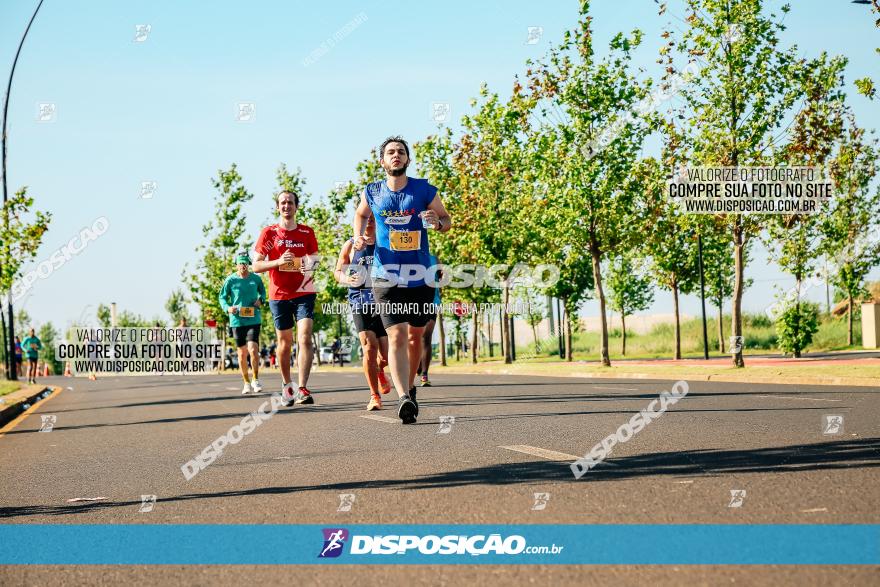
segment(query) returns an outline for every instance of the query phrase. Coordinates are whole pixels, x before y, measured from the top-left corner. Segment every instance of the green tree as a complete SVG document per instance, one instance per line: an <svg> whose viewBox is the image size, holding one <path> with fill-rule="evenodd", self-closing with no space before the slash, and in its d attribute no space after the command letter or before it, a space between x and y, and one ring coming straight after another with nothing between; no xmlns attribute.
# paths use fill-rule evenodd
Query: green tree
<svg viewBox="0 0 880 587"><path fill-rule="evenodd" d="M731 246L729 237L725 231L720 231L714 222L708 222L700 225L700 229L703 240L703 259L705 279L705 290L706 296L718 309L717 322L718 350L722 353L726 353L723 318L724 301L732 296L735 282L733 250ZM746 246L743 252L744 261L747 265L749 260L750 247ZM751 285L752 280L747 278L744 289Z"/></svg>
<svg viewBox="0 0 880 587"><path fill-rule="evenodd" d="M32 318L24 308L20 308L15 315L15 322L17 330L16 333L20 338L24 338L27 334L28 330L33 326Z"/></svg>
<svg viewBox="0 0 880 587"><path fill-rule="evenodd" d="M678 90L682 105L674 109L682 141L671 155L677 162L697 166L746 166L771 165L776 161L775 150L785 134L784 125L801 95L801 87L797 82L809 64L798 56L796 47L781 47L780 35L784 29L781 18L772 12L767 16L763 11L763 0L687 0L687 28L679 35L668 29L664 33L681 58L701 68ZM729 230L734 252L734 288L732 296L732 335L742 336L742 299L744 287L745 248L750 238L760 232L763 222L761 215L721 214L715 218ZM667 51L659 60L664 66L663 84L669 84L680 72L673 60L673 51ZM741 349L732 356L735 367L745 366ZM791 9L787 4L780 8L784 16Z"/></svg>
<svg viewBox="0 0 880 587"><path fill-rule="evenodd" d="M803 91L805 104L795 117L790 142L778 151L779 163L796 166L824 166L843 129L843 73L846 62L843 58L830 59L823 53L803 74L798 82ZM780 302L789 316L781 319L786 327L794 330L786 335L796 356L800 354L799 340L808 344L812 334L802 338L797 330L802 324L809 325L810 308L801 309L801 293L804 280L816 271L821 252L828 245L822 241L824 220L821 208L819 213L811 214L771 215L767 222L767 249L781 269L795 278L795 287L788 298Z"/></svg>
<svg viewBox="0 0 880 587"><path fill-rule="evenodd" d="M605 296L602 278L602 261L610 252L628 249L634 237L636 192L631 177L644 140L654 120L645 113L632 114L650 89L650 82L640 83L631 67L632 52L641 44L642 32L636 29L627 36L618 33L611 41L609 54L599 60L594 53L589 1L583 0L580 5L580 19L576 29L566 32L559 47L551 49L548 57L529 69L527 87L539 101L536 112L541 137L536 143L548 146L539 153L545 159L553 159L543 168L555 171L543 177L551 195L545 217L553 219L554 229L577 250L585 252L591 261L595 294L599 304L601 327L601 360L603 365L610 366Z"/></svg>
<svg viewBox="0 0 880 587"><path fill-rule="evenodd" d="M96 317L100 326L103 328L111 328L111 309L109 306L102 303L103 304L99 304L96 313Z"/></svg>
<svg viewBox="0 0 880 587"><path fill-rule="evenodd" d="M51 214L47 212L37 211L29 218L35 200L27 195L27 187L23 187L3 204L3 224L0 238L0 295L8 294L10 305L25 295L28 287L19 280L22 265L35 257L51 219ZM3 321L4 331L1 340L5 342L4 349L4 358L7 365L7 378L12 378L15 370L9 359L12 355L14 324L7 324L5 317ZM11 321L13 317L10 310L8 317Z"/></svg>
<svg viewBox="0 0 880 587"><path fill-rule="evenodd" d="M246 248L244 204L253 198L253 194L247 191L234 163L228 170L218 170L218 177L211 180L217 192L214 201L215 208L213 218L201 229L206 240L195 249L201 256L192 272L188 276L184 267L184 280L188 284L193 301L200 307L201 320L213 319L217 321L218 332L225 333L230 319L219 304L218 295L223 283L234 268L234 256L238 249Z"/></svg>
<svg viewBox="0 0 880 587"><path fill-rule="evenodd" d="M813 303L800 301L789 303L777 319L776 324L779 348L785 352L793 354L795 358L801 358L801 352L811 344L814 335L818 330L818 305Z"/></svg>
<svg viewBox="0 0 880 587"><path fill-rule="evenodd" d="M47 322L40 327L37 334L43 345L42 357L50 366L52 374L58 375L63 373L63 363L55 358L55 349L58 335L58 331L54 328L51 322Z"/></svg>
<svg viewBox="0 0 880 587"><path fill-rule="evenodd" d="M165 304L165 308L171 318L172 324L176 327L183 318L188 325L192 326L192 319L189 314L187 306L187 300L184 292L180 289L176 289L171 292Z"/></svg>
<svg viewBox="0 0 880 587"><path fill-rule="evenodd" d="M10 294L14 300L24 295L24 285L17 282L23 264L35 257L51 219L51 212L34 211L34 219L28 219L35 200L27 195L27 187L23 187L4 203L3 208L4 225L1 232L3 245L0 250L0 292Z"/></svg>
<svg viewBox="0 0 880 587"><path fill-rule="evenodd" d="M828 164L835 189L835 194L823 226L826 237L826 251L833 260L836 267L832 280L834 287L845 293L847 301L848 329L847 345L853 345L853 327L854 301L864 290L864 279L880 261L880 188L872 186L878 172L878 151L876 139L866 138L864 129L858 127L850 113L846 130L834 155Z"/></svg>
<svg viewBox="0 0 880 587"><path fill-rule="evenodd" d="M528 264L538 258L534 243L541 241L534 218L534 195L526 133L529 114L534 102L523 95L521 86L515 82L513 94L507 102L483 85L477 98L470 102L477 111L462 118L463 134L457 142L453 142L451 132L430 137L417 145L421 171L446 197L443 201L454 221L454 229L444 234L431 235L432 246L439 259L478 267L506 266L498 275L503 305L502 338L505 342L505 363L513 360L507 307L516 276L517 264ZM496 300L499 292L491 287L478 287L457 288L453 295L460 301L475 303ZM471 315L471 361L476 363L479 314Z"/></svg>
<svg viewBox="0 0 880 587"><path fill-rule="evenodd" d="M854 81L857 91L871 100L876 96L876 89L872 78L867 76ZM870 11L879 17L875 20L875 26L880 29L880 0L871 0L872 10ZM880 48L875 48L874 50L877 55L880 55Z"/></svg>
<svg viewBox="0 0 880 587"><path fill-rule="evenodd" d="M618 255L611 259L607 269L608 300L611 309L619 313L621 317L622 345L621 355L626 356L626 316L649 309L654 299L653 287L650 277L640 269L637 262L629 255Z"/></svg>
<svg viewBox="0 0 880 587"><path fill-rule="evenodd" d="M660 288L671 291L673 300L674 330L673 359L681 359L680 309L679 294L691 294L699 283L698 249L697 232L700 219L684 214L678 204L670 201L665 194L665 175L658 161L650 158L640 162L636 175L640 181L646 200L645 214L641 223L644 228L643 247L649 258L649 269Z"/></svg>

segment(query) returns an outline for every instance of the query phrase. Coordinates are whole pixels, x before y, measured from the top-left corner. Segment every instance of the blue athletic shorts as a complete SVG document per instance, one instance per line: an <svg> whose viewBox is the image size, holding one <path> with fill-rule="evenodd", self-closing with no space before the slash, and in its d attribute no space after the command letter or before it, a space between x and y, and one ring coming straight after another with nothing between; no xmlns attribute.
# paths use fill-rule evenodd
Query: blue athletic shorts
<svg viewBox="0 0 880 587"><path fill-rule="evenodd" d="M276 330L287 330L293 328L296 322L305 319L313 319L316 294L310 294L288 300L270 300L269 304L273 317Z"/></svg>

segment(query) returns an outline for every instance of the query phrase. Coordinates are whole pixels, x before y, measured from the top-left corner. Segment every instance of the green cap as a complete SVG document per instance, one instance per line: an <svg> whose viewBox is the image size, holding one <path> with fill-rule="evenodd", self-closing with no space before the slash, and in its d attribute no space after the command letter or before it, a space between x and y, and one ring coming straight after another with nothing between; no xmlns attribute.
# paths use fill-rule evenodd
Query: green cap
<svg viewBox="0 0 880 587"><path fill-rule="evenodd" d="M250 265L251 262L248 253L245 251L240 251L236 256L236 264L245 264Z"/></svg>

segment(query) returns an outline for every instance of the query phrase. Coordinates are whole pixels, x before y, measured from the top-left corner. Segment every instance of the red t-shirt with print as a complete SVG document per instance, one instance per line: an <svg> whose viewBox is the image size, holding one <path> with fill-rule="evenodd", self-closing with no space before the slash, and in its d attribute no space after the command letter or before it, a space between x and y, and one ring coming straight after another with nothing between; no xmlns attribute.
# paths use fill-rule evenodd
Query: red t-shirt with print
<svg viewBox="0 0 880 587"><path fill-rule="evenodd" d="M302 258L318 252L318 245L313 229L300 223L292 230L287 230L277 224L263 228L255 245L255 249L258 254L266 255L269 261L279 259L287 250L291 250L297 259L294 263L284 266L274 268L269 271L270 278L269 299L274 300L287 300L315 293L314 283L311 277L303 274L300 270Z"/></svg>

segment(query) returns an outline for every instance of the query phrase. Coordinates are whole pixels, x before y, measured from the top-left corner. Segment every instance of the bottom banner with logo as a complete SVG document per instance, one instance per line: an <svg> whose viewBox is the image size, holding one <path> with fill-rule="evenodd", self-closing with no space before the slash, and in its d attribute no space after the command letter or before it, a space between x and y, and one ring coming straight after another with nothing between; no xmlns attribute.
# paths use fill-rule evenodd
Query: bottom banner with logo
<svg viewBox="0 0 880 587"><path fill-rule="evenodd" d="M880 525L352 525L340 526L304 525L74 525L0 524L0 564L677 564L799 564L880 565ZM267 546L258 548L242 548L242 544Z"/></svg>

